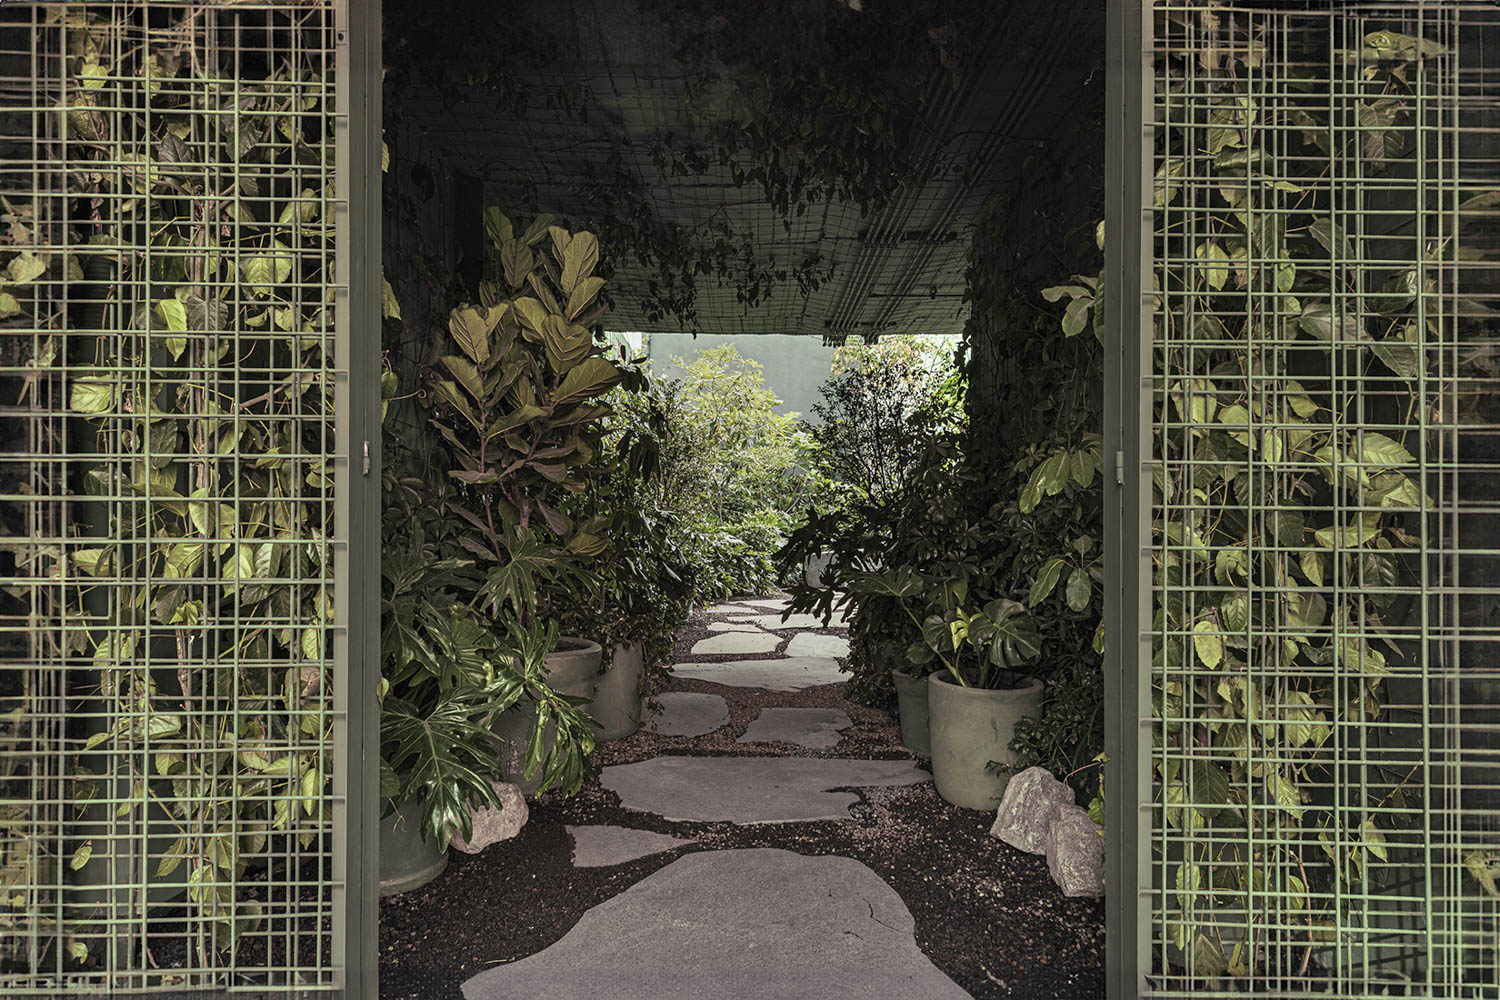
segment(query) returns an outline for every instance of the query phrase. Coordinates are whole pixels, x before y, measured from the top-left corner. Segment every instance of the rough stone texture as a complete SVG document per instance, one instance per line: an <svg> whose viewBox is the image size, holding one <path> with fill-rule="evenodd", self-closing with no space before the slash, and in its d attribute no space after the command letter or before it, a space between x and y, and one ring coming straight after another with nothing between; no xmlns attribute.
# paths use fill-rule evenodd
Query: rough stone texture
<svg viewBox="0 0 1500 1000"><path fill-rule="evenodd" d="M847 658L850 654L850 643L846 637L806 632L801 632L791 638L784 652L789 656L823 656Z"/></svg>
<svg viewBox="0 0 1500 1000"><path fill-rule="evenodd" d="M853 722L843 710L820 708L792 708L768 707L752 722L737 742L792 743L809 748L820 749L834 746L840 739L840 731L851 727Z"/></svg>
<svg viewBox="0 0 1500 1000"><path fill-rule="evenodd" d="M1050 826L1046 851L1049 874L1067 897L1096 897L1104 894L1104 840L1101 829L1089 817L1086 810L1076 805L1068 805L1058 810Z"/></svg>
<svg viewBox="0 0 1500 1000"><path fill-rule="evenodd" d="M775 659L742 660L718 663L678 663L672 667L674 677L698 680L739 687L762 688L774 691L792 691L847 680L847 675L841 674L837 659L827 657L788 657Z"/></svg>
<svg viewBox="0 0 1500 1000"><path fill-rule="evenodd" d="M646 725L658 735L691 737L704 735L717 729L727 721L729 713L728 705L723 697L714 694L683 692L668 692L658 696L663 710Z"/></svg>
<svg viewBox="0 0 1500 1000"><path fill-rule="evenodd" d="M707 614L714 615L743 615L752 614L755 609L738 604L732 604L726 603L716 605L707 609Z"/></svg>
<svg viewBox="0 0 1500 1000"><path fill-rule="evenodd" d="M849 819L849 807L860 798L855 792L834 789L916 784L930 780L930 774L919 769L914 760L877 761L845 759L753 757L697 757L673 756L602 768L600 783L605 789L617 793L624 808L653 813L672 821L730 822L745 824Z"/></svg>
<svg viewBox="0 0 1500 1000"><path fill-rule="evenodd" d="M513 783L492 782L492 787L500 801L502 808L484 807L472 811L472 838L466 841L460 832L451 838L451 845L457 850L474 855L491 845L517 836L528 821L529 811L522 789Z"/></svg>
<svg viewBox="0 0 1500 1000"><path fill-rule="evenodd" d="M464 1000L509 1000L513 998L609 998L613 1000L799 1000L851 1000L874 997L962 1000L970 996L925 958L914 941L914 918L899 897L878 875L856 860L837 856L806 857L776 848L691 853L587 912L561 940L535 956L484 971L463 984Z"/></svg>
<svg viewBox="0 0 1500 1000"><path fill-rule="evenodd" d="M836 614L826 626L821 617L809 614L793 614L784 622L780 614L737 616L731 619L737 623L751 623L766 629L777 630L815 629L830 628L845 628L848 622L840 615Z"/></svg>
<svg viewBox="0 0 1500 1000"><path fill-rule="evenodd" d="M782 598L772 598L768 599L747 599L739 602L739 603L753 606L757 608L766 608L778 611L785 608L789 603L788 599Z"/></svg>
<svg viewBox="0 0 1500 1000"><path fill-rule="evenodd" d="M741 623L726 621L707 622L707 629L712 632L737 631L758 633L764 631L759 626L748 623Z"/></svg>
<svg viewBox="0 0 1500 1000"><path fill-rule="evenodd" d="M671 850L694 841L664 834L612 825L570 826L565 827L573 841L573 862L576 867L600 867L620 864L656 853Z"/></svg>
<svg viewBox="0 0 1500 1000"><path fill-rule="evenodd" d="M1074 794L1070 788L1042 767L1031 767L1012 776L1007 785L989 834L1010 845L1033 854L1046 854L1050 825L1059 808L1075 805Z"/></svg>
<svg viewBox="0 0 1500 1000"><path fill-rule="evenodd" d="M779 636L767 632L725 631L702 639L691 648L692 655L756 653L774 652L783 640Z"/></svg>

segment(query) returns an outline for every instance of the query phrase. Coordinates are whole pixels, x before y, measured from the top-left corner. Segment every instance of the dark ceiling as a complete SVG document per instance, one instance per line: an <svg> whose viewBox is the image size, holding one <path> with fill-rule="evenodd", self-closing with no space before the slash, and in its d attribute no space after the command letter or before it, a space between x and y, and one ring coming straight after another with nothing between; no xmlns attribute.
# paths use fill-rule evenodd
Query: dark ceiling
<svg viewBox="0 0 1500 1000"><path fill-rule="evenodd" d="M686 75L662 21L644 13L638 0L562 0L544 8L557 48L542 68L525 70L521 84L540 93L586 93L588 120L574 110L530 106L522 117L489 89L403 82L386 100L408 124L418 124L432 149L484 183L488 200L510 206L529 204L586 228L599 177L622 167L642 179L655 215L695 233L731 231L766 269L783 269L815 256L822 282L816 289L803 288L790 276L752 306L741 300L739 284L707 276L696 281L696 329L717 334L788 333L831 337L958 332L964 323L965 249L986 200L1088 104L1102 105L1102 2L996 2L983 39L970 39L973 58L955 88L947 72L935 71L910 97L925 110L909 144L909 159L932 166L921 183L900 187L883 207L865 214L854 204L823 202L788 220L769 205L759 184L736 185L728 168L712 164L700 175L665 176L650 155L660 136L669 132L679 145L694 131L684 111ZM612 329L679 330L678 321L651 316L648 291L658 272L628 257L614 260ZM826 0L860 10L861 0Z"/></svg>

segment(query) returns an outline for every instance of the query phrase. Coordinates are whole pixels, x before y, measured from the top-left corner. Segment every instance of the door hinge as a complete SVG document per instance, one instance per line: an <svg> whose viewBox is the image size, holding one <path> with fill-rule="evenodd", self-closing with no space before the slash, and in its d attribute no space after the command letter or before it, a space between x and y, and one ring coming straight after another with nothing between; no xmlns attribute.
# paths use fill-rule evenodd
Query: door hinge
<svg viewBox="0 0 1500 1000"><path fill-rule="evenodd" d="M1125 482L1125 453L1122 451L1115 451L1114 462L1115 483L1122 486Z"/></svg>
<svg viewBox="0 0 1500 1000"><path fill-rule="evenodd" d="M371 470L370 447L369 440L363 441L363 454L362 467L364 475L369 475Z"/></svg>

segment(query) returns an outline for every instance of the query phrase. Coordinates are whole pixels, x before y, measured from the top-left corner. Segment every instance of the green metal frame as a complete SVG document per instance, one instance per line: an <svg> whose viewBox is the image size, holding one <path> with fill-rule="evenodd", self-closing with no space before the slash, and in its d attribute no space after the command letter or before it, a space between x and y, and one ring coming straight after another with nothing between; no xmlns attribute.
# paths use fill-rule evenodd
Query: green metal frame
<svg viewBox="0 0 1500 1000"><path fill-rule="evenodd" d="M1500 368L1491 302L1500 290L1494 261L1500 251L1499 10L1490 2L1420 0L1326 5L1117 0L1110 5L1107 442L1117 473L1107 479L1107 728L1109 996L1116 997L1286 996L1500 998L1500 637L1494 622L1500 578Z"/></svg>
<svg viewBox="0 0 1500 1000"><path fill-rule="evenodd" d="M108 0L84 4L23 3L0 8L0 309L0 503L12 535L0 548L0 988L6 996L249 992L264 996L377 996L380 347L381 4L332 0L266 0L228 5L194 0Z"/></svg>

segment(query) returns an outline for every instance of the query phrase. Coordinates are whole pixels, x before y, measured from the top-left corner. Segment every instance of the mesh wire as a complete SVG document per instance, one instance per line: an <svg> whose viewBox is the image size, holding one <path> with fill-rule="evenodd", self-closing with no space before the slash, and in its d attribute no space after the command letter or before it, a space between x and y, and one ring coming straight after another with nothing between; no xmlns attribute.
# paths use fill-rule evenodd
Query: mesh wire
<svg viewBox="0 0 1500 1000"><path fill-rule="evenodd" d="M1396 4L1155 3L1145 6L1155 65L1153 263L1154 660L1148 666L1153 698L1151 842L1142 855L1152 920L1139 930L1150 950L1149 996L1500 997L1494 876L1499 863L1500 607L1500 417L1494 325L1500 23L1494 4L1415 2Z"/></svg>
<svg viewBox="0 0 1500 1000"><path fill-rule="evenodd" d="M8 5L0 11L0 504L5 515L0 586L0 992L8 996L99 989L332 987L335 896L332 690L336 677L330 636L338 623L334 567L344 545L335 532L334 395L346 359L335 359L335 64L340 42L333 1L224 4L160 2Z"/></svg>

